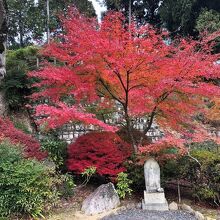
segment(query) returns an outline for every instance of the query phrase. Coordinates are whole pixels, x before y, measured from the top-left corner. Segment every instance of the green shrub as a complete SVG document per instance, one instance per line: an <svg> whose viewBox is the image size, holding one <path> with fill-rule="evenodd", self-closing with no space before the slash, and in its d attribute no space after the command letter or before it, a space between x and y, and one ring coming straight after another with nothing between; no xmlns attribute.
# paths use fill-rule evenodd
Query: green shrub
<svg viewBox="0 0 220 220"><path fill-rule="evenodd" d="M0 217L15 216L30 216L36 219L38 216L42 216L45 210L50 208L56 202L58 198L57 184L57 177L54 172L54 171L39 162L32 160L23 159L20 149L6 141L0 142Z"/></svg>
<svg viewBox="0 0 220 220"><path fill-rule="evenodd" d="M135 188L135 190L143 190L145 187L144 172L144 168L140 161L138 157L134 155L132 155L129 160L128 160L124 163L126 168L126 172L128 175L128 177L131 181L132 179L132 188Z"/></svg>
<svg viewBox="0 0 220 220"><path fill-rule="evenodd" d="M192 189L192 196L199 200L216 206L220 205L220 155L216 151L216 144L209 142L200 143L200 144L196 143L191 146L190 155L192 156L185 156L177 160L170 160L165 163L161 168L163 180L178 179L183 179L187 181L191 185Z"/></svg>
<svg viewBox="0 0 220 220"><path fill-rule="evenodd" d="M59 189L59 192L61 196L66 198L73 195L74 193L74 187L76 186L73 179L73 176L67 173L65 174L59 175L60 180L60 184L58 185L60 185L58 189Z"/></svg>
<svg viewBox="0 0 220 220"><path fill-rule="evenodd" d="M63 141L53 136L48 136L48 137L42 140L41 143L41 148L42 150L47 152L48 154L48 158L52 161L53 161L55 165L57 170L65 170L65 163L67 156L67 144Z"/></svg>
<svg viewBox="0 0 220 220"><path fill-rule="evenodd" d="M191 167L194 172L190 172L191 178L193 181L194 196L200 200L207 201L211 203L216 205L220 205L220 155L214 152L212 152L205 150L193 150L190 154L194 157L199 161L201 165L200 166L194 161L190 161Z"/></svg>
<svg viewBox="0 0 220 220"><path fill-rule="evenodd" d="M21 121L18 120L14 117L10 117L10 119L13 123L15 128L22 131L26 134L31 134L31 132L27 125Z"/></svg>
<svg viewBox="0 0 220 220"><path fill-rule="evenodd" d="M116 186L117 190L116 190L120 198L124 199L128 193L129 196L130 195L131 195L132 190L133 191L130 187L131 183L132 185L132 180L128 179L128 174L123 172L119 173L116 180L117 182Z"/></svg>

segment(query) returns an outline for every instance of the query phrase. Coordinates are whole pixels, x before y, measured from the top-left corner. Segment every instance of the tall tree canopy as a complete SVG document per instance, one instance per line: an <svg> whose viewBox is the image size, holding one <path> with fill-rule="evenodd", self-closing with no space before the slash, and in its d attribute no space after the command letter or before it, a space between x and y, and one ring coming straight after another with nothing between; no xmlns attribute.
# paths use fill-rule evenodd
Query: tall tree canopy
<svg viewBox="0 0 220 220"><path fill-rule="evenodd" d="M144 126L144 134L150 129L155 120L165 132L167 138L165 142L173 145L182 146L184 140L200 140L208 136L198 118L205 117L208 108L206 103L207 99L220 96L220 91L218 86L208 82L212 79L220 78L220 65L214 64L218 57L211 53L208 43L211 37L202 41L180 40L170 45L165 44L162 35L156 33L149 25L139 26L133 23L129 27L124 24L125 18L119 13L111 13L106 16L98 29L97 22L86 18L75 10L64 20L65 34L60 42L53 42L43 50L45 55L55 57L66 65L64 66L47 66L39 71L29 74L42 80L34 86L42 88L40 92L33 94L32 99L48 99L47 104L39 105L36 109L37 115L46 116L41 121L51 128L57 127L71 121L80 121L84 123L97 125L107 129L113 129L96 118L94 114L88 113L88 106L94 105L99 110L106 106L118 104L121 110L121 124L126 128L132 140L133 136L132 130L135 125L136 119L142 117L146 118ZM137 147L134 143L133 148L137 151Z"/></svg>
<svg viewBox="0 0 220 220"><path fill-rule="evenodd" d="M33 40L40 40L44 39L45 34L47 26L47 8L46 1L42 0L38 0L36 3L34 0L8 0L9 16L9 41L11 46L17 46L22 47L27 45L33 42ZM49 26L52 32L57 32L56 31L61 29L60 26L59 16L62 14L63 16L67 11L69 6L75 5L79 10L80 12L85 14L90 17L95 16L95 11L91 2L87 0L58 0L60 1L53 0L49 0L50 12L50 22Z"/></svg>
<svg viewBox="0 0 220 220"><path fill-rule="evenodd" d="M212 9L216 11L220 12L220 1L216 0L211 0L213 1L207 0L164 0L161 5L159 9L159 11L160 17L162 21L168 29L168 30L172 32L181 34L186 35L190 34L191 35L197 35L198 33L195 28L196 24L196 20L200 14L203 8Z"/></svg>
<svg viewBox="0 0 220 220"><path fill-rule="evenodd" d="M131 14L139 21L137 22L145 23L147 22L155 25L159 23L160 21L158 12L159 4L160 0L131 0ZM106 5L108 10L115 10L120 11L124 13L124 15L128 17L129 7L129 1L127 0L105 0L104 2Z"/></svg>
<svg viewBox="0 0 220 220"><path fill-rule="evenodd" d="M196 27L196 21L200 14L205 7L208 10L215 10L216 12L220 12L220 1L216 0L211 1L209 0L156 0L131 0L131 6L132 15L138 22L142 23L149 23L158 27L162 25L168 29L174 35L178 34L185 35L198 35L198 31ZM129 5L129 0L104 0L108 10L117 10L123 12L126 17L128 17ZM214 18L214 22L218 22Z"/></svg>

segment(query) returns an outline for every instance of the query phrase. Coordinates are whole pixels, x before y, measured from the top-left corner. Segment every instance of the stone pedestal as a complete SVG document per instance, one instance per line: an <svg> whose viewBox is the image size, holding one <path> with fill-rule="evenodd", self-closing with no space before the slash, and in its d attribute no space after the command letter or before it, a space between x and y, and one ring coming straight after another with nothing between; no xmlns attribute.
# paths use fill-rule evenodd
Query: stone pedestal
<svg viewBox="0 0 220 220"><path fill-rule="evenodd" d="M167 211L168 209L168 203L165 197L164 192L150 192L144 191L144 199L142 201L142 209L145 210L152 210L163 211Z"/></svg>

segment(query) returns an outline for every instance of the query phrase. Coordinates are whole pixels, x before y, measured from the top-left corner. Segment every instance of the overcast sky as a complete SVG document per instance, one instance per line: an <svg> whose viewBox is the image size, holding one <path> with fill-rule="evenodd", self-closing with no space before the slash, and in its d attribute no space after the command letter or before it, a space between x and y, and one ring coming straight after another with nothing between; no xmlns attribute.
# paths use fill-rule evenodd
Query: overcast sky
<svg viewBox="0 0 220 220"><path fill-rule="evenodd" d="M94 7L96 11L97 17L98 15L98 19L100 22L101 18L101 12L106 11L106 7L105 7L97 2L97 0L88 0L92 2ZM103 2L103 0L98 0L101 2Z"/></svg>

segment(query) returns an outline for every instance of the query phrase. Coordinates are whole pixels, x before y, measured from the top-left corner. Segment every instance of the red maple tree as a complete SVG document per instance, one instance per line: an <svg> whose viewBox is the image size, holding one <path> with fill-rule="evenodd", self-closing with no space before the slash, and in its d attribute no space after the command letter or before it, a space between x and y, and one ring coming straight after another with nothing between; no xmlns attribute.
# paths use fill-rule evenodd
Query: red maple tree
<svg viewBox="0 0 220 220"><path fill-rule="evenodd" d="M208 109L205 100L220 96L220 88L209 81L220 77L220 65L215 64L218 55L212 53L210 39L201 39L196 41L191 39L174 40L170 45L165 43L166 33L158 33L148 25L140 26L133 22L130 26L126 25L125 19L122 14L109 12L100 25L94 20L88 19L72 9L67 17L63 19L65 34L61 36L59 41L55 41L46 47L43 52L45 56L51 56L62 62L64 66L55 66L49 65L39 71L33 72L29 75L42 79L35 86L43 89L39 92L34 94L32 98L38 99L43 97L49 100L48 104L38 105L36 109L37 115L44 115L49 117L42 119L51 129L71 121L79 121L84 123L98 125L105 129L110 130L114 128L97 119L95 115L87 112L87 107L95 103L96 108L104 103L99 98L104 97L104 102L108 104L113 100L122 107L122 123L126 128L132 141L134 139L132 131L136 118L146 117L143 131L145 135L149 130L155 120L163 131L168 144L166 136L176 138L175 144L182 145L183 139L198 140L207 139L206 127L199 122L198 116L204 116ZM133 141L134 150L137 151L138 145ZM71 98L73 102L67 101L66 97Z"/></svg>

